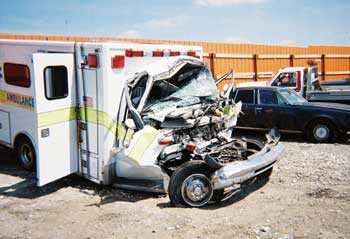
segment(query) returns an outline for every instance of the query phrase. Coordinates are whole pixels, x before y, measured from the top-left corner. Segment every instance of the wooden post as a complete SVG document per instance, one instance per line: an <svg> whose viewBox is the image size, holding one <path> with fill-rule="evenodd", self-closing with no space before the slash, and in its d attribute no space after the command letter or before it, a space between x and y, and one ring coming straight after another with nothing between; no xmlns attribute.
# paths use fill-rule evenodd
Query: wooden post
<svg viewBox="0 0 350 239"><path fill-rule="evenodd" d="M258 68L257 64L258 56L259 55L255 54L253 56L253 65L254 77L253 75L254 81L258 81Z"/></svg>
<svg viewBox="0 0 350 239"><path fill-rule="evenodd" d="M294 56L292 53L289 58L289 65L290 67L294 67Z"/></svg>
<svg viewBox="0 0 350 239"><path fill-rule="evenodd" d="M214 79L216 80L215 69L215 64L214 60L215 62L215 57L216 57L215 53L209 53L209 63L212 74Z"/></svg>
<svg viewBox="0 0 350 239"><path fill-rule="evenodd" d="M326 75L325 62L325 58L326 60L325 54L322 54L321 57L321 65L322 81L325 81L326 79Z"/></svg>

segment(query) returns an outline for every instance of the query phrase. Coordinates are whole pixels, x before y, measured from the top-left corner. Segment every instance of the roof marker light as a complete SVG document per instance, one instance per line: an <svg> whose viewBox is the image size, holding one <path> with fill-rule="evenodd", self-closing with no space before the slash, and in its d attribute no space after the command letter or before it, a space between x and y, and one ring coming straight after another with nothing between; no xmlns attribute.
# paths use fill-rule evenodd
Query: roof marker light
<svg viewBox="0 0 350 239"><path fill-rule="evenodd" d="M188 51L187 54L189 56L199 58L196 54L196 52L194 51Z"/></svg>
<svg viewBox="0 0 350 239"><path fill-rule="evenodd" d="M125 56L130 57L142 57L144 56L144 52L142 51L135 51L131 49L129 49L125 51Z"/></svg>
<svg viewBox="0 0 350 239"><path fill-rule="evenodd" d="M152 54L153 57L163 57L164 56L164 52L162 51L153 51Z"/></svg>
<svg viewBox="0 0 350 239"><path fill-rule="evenodd" d="M170 56L179 56L180 54L180 52L178 51L170 51Z"/></svg>

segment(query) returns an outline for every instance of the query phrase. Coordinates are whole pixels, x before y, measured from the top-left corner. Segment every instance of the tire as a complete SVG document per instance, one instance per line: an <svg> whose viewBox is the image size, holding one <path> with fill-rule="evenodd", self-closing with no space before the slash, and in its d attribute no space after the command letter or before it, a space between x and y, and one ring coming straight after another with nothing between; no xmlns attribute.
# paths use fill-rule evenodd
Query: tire
<svg viewBox="0 0 350 239"><path fill-rule="evenodd" d="M180 204L191 207L202 207L206 205L211 199L213 195L213 190L212 185L209 178L211 170L203 161L194 160L185 163L178 168L172 175L170 179L169 186L168 190L170 199L172 204Z"/></svg>
<svg viewBox="0 0 350 239"><path fill-rule="evenodd" d="M36 163L36 156L34 148L32 144L28 138L23 137L19 139L18 139L15 145L16 145L15 150L17 160L22 168L29 171L33 171L35 169Z"/></svg>
<svg viewBox="0 0 350 239"><path fill-rule="evenodd" d="M331 122L327 120L321 120L323 119L312 122L311 124L310 124L307 131L309 140L315 143L325 143L332 142L335 136L335 132L336 132L335 128Z"/></svg>

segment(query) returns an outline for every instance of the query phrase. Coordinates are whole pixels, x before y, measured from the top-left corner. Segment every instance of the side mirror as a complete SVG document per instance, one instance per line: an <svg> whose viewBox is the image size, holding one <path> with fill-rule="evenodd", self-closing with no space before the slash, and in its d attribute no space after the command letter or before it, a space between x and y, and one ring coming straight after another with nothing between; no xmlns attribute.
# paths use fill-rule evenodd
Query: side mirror
<svg viewBox="0 0 350 239"><path fill-rule="evenodd" d="M129 119L126 119L124 123L125 123L126 127L130 129L134 129L132 130L136 129L136 126L134 122L131 118L127 118Z"/></svg>

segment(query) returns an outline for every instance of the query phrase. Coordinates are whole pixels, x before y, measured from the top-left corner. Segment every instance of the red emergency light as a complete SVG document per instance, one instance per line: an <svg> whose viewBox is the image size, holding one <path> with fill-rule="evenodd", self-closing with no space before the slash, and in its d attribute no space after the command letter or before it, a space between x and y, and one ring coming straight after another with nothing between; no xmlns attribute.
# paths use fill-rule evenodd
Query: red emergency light
<svg viewBox="0 0 350 239"><path fill-rule="evenodd" d="M144 56L144 52L142 51L135 51L131 49L128 49L127 51L126 49L125 56L130 57L142 57Z"/></svg>
<svg viewBox="0 0 350 239"><path fill-rule="evenodd" d="M96 54L88 54L87 63L87 65L91 68L97 68L98 66L98 58Z"/></svg>
<svg viewBox="0 0 350 239"><path fill-rule="evenodd" d="M164 56L164 52L162 51L153 51L152 54L153 57L163 57Z"/></svg>
<svg viewBox="0 0 350 239"><path fill-rule="evenodd" d="M180 54L180 52L178 51L170 51L170 56L179 56Z"/></svg>
<svg viewBox="0 0 350 239"><path fill-rule="evenodd" d="M188 51L187 54L189 56L198 58L200 57L196 56L196 52L194 51Z"/></svg>
<svg viewBox="0 0 350 239"><path fill-rule="evenodd" d="M112 58L112 68L115 69L119 69L124 68L125 64L125 56L121 55L117 55L113 57Z"/></svg>

